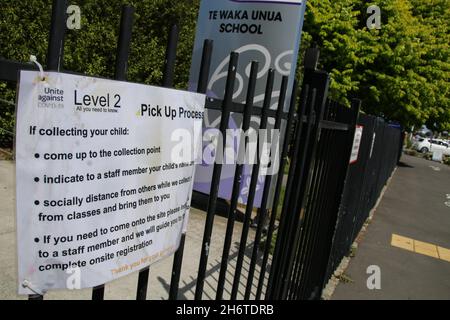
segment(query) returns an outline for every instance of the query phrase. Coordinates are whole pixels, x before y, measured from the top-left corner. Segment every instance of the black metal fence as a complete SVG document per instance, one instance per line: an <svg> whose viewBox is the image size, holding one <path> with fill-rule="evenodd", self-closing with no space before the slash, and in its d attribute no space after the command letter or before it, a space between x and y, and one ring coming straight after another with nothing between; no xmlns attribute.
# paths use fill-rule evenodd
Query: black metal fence
<svg viewBox="0 0 450 320"><path fill-rule="evenodd" d="M402 140L401 132L397 127L392 127L382 119L368 115L360 115L358 125L363 126L363 131L359 153L357 161L350 166L347 177L341 203L330 257L326 280L330 278L334 270L337 268L343 257L350 253L351 246L375 205L385 184L395 168L401 154L402 144Z"/></svg>
<svg viewBox="0 0 450 320"><path fill-rule="evenodd" d="M227 269L229 265L232 236L236 221L238 199L243 165L236 165L232 196L226 208L227 226L225 235L216 292L216 299L318 299L328 276L349 246L376 200L382 187L395 166L394 158L398 156L398 130L386 126L380 119L361 115L359 121L364 126L363 139L358 162L349 167L349 161L360 105L360 100L352 100L352 108L347 108L327 99L330 77L325 71L316 70L318 49L310 49L305 58L305 73L299 97L295 83L289 104L289 112L283 112L286 96L287 78L282 79L277 111L269 108L273 89L274 71L270 70L267 79L264 104L262 108L253 105L258 63L252 62L245 105L232 102L232 96L239 57L237 53L231 53L225 91L223 100L207 99L206 108L221 110L220 130L225 140L230 114L237 112L243 114L242 130L248 129L251 116L260 116L260 129L266 128L269 118L275 118L275 130L285 126L281 149L279 172L275 175L266 177L264 185L258 224L254 233L254 238L250 239L250 227L260 162L253 165L248 199L243 219L242 228L233 279L227 279ZM207 200L204 230L195 289L195 299L202 299L207 270L211 236L218 205L218 192L222 165L215 162L212 176L211 187ZM65 15L66 1L54 0L48 52L47 70L63 70ZM131 40L134 9L130 6L123 6L120 33L116 54L115 79L126 80L128 55ZM171 31L168 41L162 86L172 87L178 34L175 26ZM182 268L185 239L183 234L179 248L174 255L168 299L177 299ZM213 45L212 41L205 39L197 91L205 94L207 85ZM17 81L18 71L22 69L34 69L33 65L0 59L0 80ZM139 272L136 294L138 300L146 299L150 267ZM104 286L97 286L92 291L92 299L104 299ZM232 288L229 296L224 296L225 281L231 281ZM375 132L377 136L372 150L367 139ZM273 200L269 208L269 194L271 185L275 185ZM290 162L286 185L283 185L288 158ZM285 194L280 213L278 212L283 186ZM245 257L249 262L248 270L243 268ZM41 299L44 297L35 295L29 299ZM361 190L356 197L353 189ZM241 287L244 294L238 296ZM193 204L197 194L193 193Z"/></svg>

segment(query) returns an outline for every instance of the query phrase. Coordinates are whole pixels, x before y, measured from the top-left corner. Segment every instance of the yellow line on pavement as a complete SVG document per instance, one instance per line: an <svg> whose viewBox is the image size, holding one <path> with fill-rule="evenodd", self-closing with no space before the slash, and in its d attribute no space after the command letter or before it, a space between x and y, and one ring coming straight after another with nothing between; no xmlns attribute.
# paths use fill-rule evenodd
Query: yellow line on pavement
<svg viewBox="0 0 450 320"><path fill-rule="evenodd" d="M400 248L409 251L439 259L450 262L450 249L442 247L429 243L420 241L410 238L402 236L396 234L392 234L391 243L392 246Z"/></svg>

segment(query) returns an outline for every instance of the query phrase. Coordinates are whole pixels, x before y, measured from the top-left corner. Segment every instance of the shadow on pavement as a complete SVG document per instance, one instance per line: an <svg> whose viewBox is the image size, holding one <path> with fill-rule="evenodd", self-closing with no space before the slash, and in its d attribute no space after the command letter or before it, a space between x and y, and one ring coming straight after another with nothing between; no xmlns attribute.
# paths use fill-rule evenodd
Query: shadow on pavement
<svg viewBox="0 0 450 320"><path fill-rule="evenodd" d="M398 163L398 167L409 168L414 168L414 167L408 164L401 161Z"/></svg>

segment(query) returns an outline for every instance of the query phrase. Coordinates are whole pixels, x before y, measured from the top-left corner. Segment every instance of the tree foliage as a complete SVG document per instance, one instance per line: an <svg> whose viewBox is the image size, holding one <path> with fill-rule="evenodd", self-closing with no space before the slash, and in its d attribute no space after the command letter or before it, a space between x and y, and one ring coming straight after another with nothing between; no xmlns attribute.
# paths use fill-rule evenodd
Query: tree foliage
<svg viewBox="0 0 450 320"><path fill-rule="evenodd" d="M321 48L321 68L330 72L332 80L330 91L332 98L348 105L350 97L357 97L363 100L363 111L398 121L407 126L426 124L433 129L450 130L449 76L450 72L449 50L450 36L450 0L379 0L373 3L381 7L382 21L381 30L368 30L366 26L368 2L361 0L308 0L300 57L306 48L315 44ZM161 84L166 41L171 25L178 24L180 31L175 79L175 87L185 88L188 78L198 10L200 0L74 0L69 2L80 6L82 19L81 30L67 30L65 43L64 64L65 69L96 76L114 77L115 53L119 31L121 6L128 3L135 7L132 42L129 61L128 80L150 84ZM27 61L32 53L45 64L51 13L51 0L2 0L0 14L0 57L20 61ZM0 101L0 127L13 131L13 107ZM14 101L15 84L0 83L0 99ZM0 130L0 145L5 136ZM9 135L5 143L12 143Z"/></svg>
<svg viewBox="0 0 450 320"><path fill-rule="evenodd" d="M171 26L175 23L179 29L179 41L177 49L177 61L174 80L174 87L185 88L188 79L199 1L133 0L77 0L68 2L81 6L81 30L66 30L63 69L69 70L94 76L113 78L116 55L116 49L119 33L121 9L123 4L129 4L135 7L132 38L128 68L128 81L157 85L161 85L167 39ZM50 25L52 0L26 0L20 1L2 0L0 14L0 57L24 62L29 60L30 54L34 54L40 62L45 65ZM13 131L14 108L0 101L0 127ZM15 94L15 84L0 83L0 99L14 102ZM0 144L11 144L12 138L0 131Z"/></svg>
<svg viewBox="0 0 450 320"><path fill-rule="evenodd" d="M331 85L331 94L333 98L345 104L349 104L349 97L357 97L363 100L363 111L399 121L408 128L426 123L435 130L448 130L450 126L449 76L450 72L449 50L450 36L449 18L450 12L450 2L446 0L379 0L375 4L381 8L382 21L381 30L369 30L366 26L367 15L366 10L370 3L358 0L309 0L304 30L310 34L311 38L321 49L322 67L331 73L333 81Z"/></svg>

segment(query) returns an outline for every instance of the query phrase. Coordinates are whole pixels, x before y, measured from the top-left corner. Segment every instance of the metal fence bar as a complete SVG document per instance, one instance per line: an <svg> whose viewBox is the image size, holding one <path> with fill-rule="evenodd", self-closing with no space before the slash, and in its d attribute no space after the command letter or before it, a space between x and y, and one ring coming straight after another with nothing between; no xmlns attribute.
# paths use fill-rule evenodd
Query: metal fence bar
<svg viewBox="0 0 450 320"><path fill-rule="evenodd" d="M241 183L241 177L244 166L245 165L239 162L236 166L233 183L231 201L228 210L227 226L225 236L224 243L217 289L216 292L216 299L220 301L223 297L224 286L232 238L236 214L236 210L240 193ZM242 125L242 129L244 133L248 131L250 127L250 122L252 113L258 69L258 62L252 61L251 66L249 81L246 98L245 110ZM247 140L245 136L241 138L240 145L243 145L243 150L240 146L240 152L242 151L247 149Z"/></svg>
<svg viewBox="0 0 450 320"><path fill-rule="evenodd" d="M249 193L247 200L246 207L242 229L238 254L235 273L233 283L231 294L231 299L236 300L240 282L241 271L243 263L250 224L251 215L253 210L253 206L259 174L260 168L261 146L260 139L258 139L257 144L256 162L252 167L251 182L250 180ZM259 129L266 129L267 125L267 115L266 111L270 108L270 103L272 95L274 79L274 70L270 69L268 73L263 105L263 112L261 117Z"/></svg>
<svg viewBox="0 0 450 320"><path fill-rule="evenodd" d="M299 260L302 266L299 277L299 285L294 292L296 298L303 299L301 298L308 299L309 297L301 295L311 277L309 273L309 262L310 254L313 250L313 244L315 237L319 237L316 227L321 218L322 213L329 213L329 205L333 201L329 199L333 196L330 192L331 179L334 175L329 172L331 166L337 164L339 155L338 141L335 139L327 142L332 144L327 149L328 152L324 154L321 163L322 167L318 170L324 171L324 175L321 175L316 182L317 187L313 189L315 202L311 201L307 210L307 215L305 221L305 227L300 242L300 251ZM335 136L336 132L330 133ZM321 143L322 144L321 148L326 147Z"/></svg>
<svg viewBox="0 0 450 320"><path fill-rule="evenodd" d="M306 205L304 218L301 222L303 231L300 235L299 245L297 249L297 256L296 261L297 275L295 270L294 272L295 278L293 285L290 289L290 298L296 298L298 289L303 283L302 275L304 274L305 264L305 253L308 249L307 242L310 236L315 234L311 230L311 225L317 218L318 213L317 208L322 206L326 201L321 197L327 193L323 189L324 184L324 179L326 179L328 171L328 167L327 156L336 152L329 151L335 147L335 142L329 139L337 133L331 133L329 129L320 133L320 139L318 142L318 149L316 155L316 161L310 189ZM330 105L327 101L324 114L330 114Z"/></svg>
<svg viewBox="0 0 450 320"><path fill-rule="evenodd" d="M163 76L162 86L168 88L173 86L173 80L176 57L176 52L178 37L178 28L174 25L171 29L168 40L166 48L165 63L164 67ZM145 267L139 271L138 282L137 287L136 300L146 300L147 291L148 285L149 271L149 267ZM126 15L131 15L132 17L132 12L127 12ZM127 24L127 29L132 28L132 26ZM127 37L128 35L127 33L122 36ZM125 19L126 21L130 19ZM128 22L123 23L128 24Z"/></svg>
<svg viewBox="0 0 450 320"><path fill-rule="evenodd" d="M115 79L125 81L127 76L127 68L129 52L130 45L131 41L133 18L134 9L132 6L124 5L122 8L122 12L120 26L120 33L118 42L115 69ZM104 285L100 285L93 288L92 293L92 300L104 300Z"/></svg>
<svg viewBox="0 0 450 320"><path fill-rule="evenodd" d="M245 291L244 299L246 300L250 299L251 292L256 264L258 257L258 252L259 246L261 239L262 231L265 223L267 210L267 204L269 193L271 186L272 175L265 175L264 187L262 196L261 205L258 211L257 220L257 228L253 245L253 249L247 279L247 283ZM286 93L288 81L288 76L283 76L280 91L280 97L279 95L277 114L275 120L274 130L279 130L281 126L282 115L284 107L286 97ZM271 157L276 157L278 154L271 154ZM274 142L272 140L272 145Z"/></svg>
<svg viewBox="0 0 450 320"><path fill-rule="evenodd" d="M206 108L210 110L216 110L221 111L222 109L222 100L216 98L208 97ZM243 114L245 111L245 104L237 102L233 102L230 107L230 112ZM252 112L252 116L258 116L260 117L262 113L262 108L258 107L260 108L253 108ZM267 111L268 118L275 118L277 110L276 110L271 109ZM282 119L287 119L288 112L283 112L282 115ZM323 124L326 125L328 124Z"/></svg>
<svg viewBox="0 0 450 320"><path fill-rule="evenodd" d="M280 271L283 246L285 245L285 229L288 228L289 213L287 210L287 205L290 199L292 191L295 185L294 182L294 173L298 162L301 143L301 137L303 130L303 118L306 112L309 90L309 84L304 83L300 101L300 106L297 112L297 121L296 132L292 135L295 137L292 151L290 155L291 160L288 177L282 209L277 237L267 286L265 300L274 299L276 283Z"/></svg>
<svg viewBox="0 0 450 320"><path fill-rule="evenodd" d="M351 103L351 110L348 117L349 129L348 133L345 138L347 146L347 150L342 153L344 159L343 160L345 170L343 170L341 176L338 181L338 186L337 186L335 207L333 209L333 216L329 218L331 222L327 231L327 235L323 240L323 244L320 253L319 268L317 268L318 278L317 283L320 291L317 298L319 298L323 288L326 283L326 271L328 264L328 259L331 253L332 245L335 233L335 228L339 220L339 208L342 201L342 195L346 184L348 180L349 165L355 132L357 122L361 105L361 101L357 99L353 99Z"/></svg>
<svg viewBox="0 0 450 320"><path fill-rule="evenodd" d="M170 286L169 293L169 300L176 300L178 296L179 284L180 277L183 258L184 249L186 234L182 233L179 247L174 255L174 259L172 269ZM197 92L202 93L206 93L212 54L213 48L213 41L208 39L204 41L203 48L202 57L200 66L199 77Z"/></svg>
<svg viewBox="0 0 450 320"><path fill-rule="evenodd" d="M295 173L304 166L305 146L306 148L305 140L306 142L305 136L309 130L311 118L313 116L312 109L312 102L315 98L315 90L310 90L308 84L304 88L303 92L306 96L302 113L304 114L308 114L307 121L301 121L302 126L298 130L296 139L297 147L295 156L296 161L294 166L291 167L289 172L290 180L288 179L289 195L285 200L283 208L283 219L285 227L279 231L279 236L277 239L277 245L279 245L279 252L276 252L277 262L277 269L273 272L271 271L275 280L273 287L270 293L272 299L278 299L279 294L283 280L286 257L288 253L287 249L292 241L290 237L294 216L294 212L291 207L291 202L298 198L298 192L301 176Z"/></svg>
<svg viewBox="0 0 450 320"><path fill-rule="evenodd" d="M344 156L344 160L339 159L335 156L331 161L336 163L338 160L342 163L341 166L346 166L345 161L345 156L343 152L348 147L345 139L349 134L348 132L344 138L339 139L345 141L338 142L341 146L336 149L336 155ZM341 218L340 217L342 210L341 210L333 206L332 210L328 216L333 216L331 220L331 224L334 224L334 215L337 211L337 218L335 226L338 227L338 222ZM320 286L320 279L316 285L317 290L316 297L318 299L322 289ZM318 246L322 246L327 241L322 241L320 242L316 240L318 244L313 247L315 248ZM343 241L339 237L335 237L335 239L331 242L338 241ZM311 266L311 261L308 266L309 270L315 268L314 266ZM350 122L348 116L346 122ZM321 264L326 262L320 261ZM339 109L343 109L342 105ZM354 193L355 198L357 193ZM326 257L329 259L331 258L331 254L330 257ZM314 258L319 259L318 256ZM341 202L340 200L342 207L342 199ZM312 257L309 259L312 260ZM334 143L337 145L338 143ZM341 179L343 178L340 178L337 180ZM343 196L342 194L341 200ZM307 290L311 290L310 288ZM344 170L339 170L342 171Z"/></svg>
<svg viewBox="0 0 450 320"><path fill-rule="evenodd" d="M362 158L363 164L361 170L362 174L360 192L360 197L355 205L354 218L355 220L352 227L352 231L347 243L347 248L342 248L341 250L346 252L341 255L334 258L340 261L350 248L357 234L362 226L361 221L366 219L369 213L369 209L366 205L367 202L365 193L367 184L369 178L369 174L371 173L369 165L370 163L370 156L372 141L374 138L374 117L365 116L365 120L361 119L363 115L359 115L359 121L364 121L364 125L362 141L363 147L365 143L366 151ZM369 144L364 142L369 138ZM335 259L334 263L336 266L338 262ZM352 183L349 181L349 185Z"/></svg>
<svg viewBox="0 0 450 320"><path fill-rule="evenodd" d="M295 109L298 90L298 85L297 81L294 81L293 90L291 98L288 117L285 132L282 151L280 159L280 164L279 171L275 188L272 209L268 228L266 238L263 257L255 300L260 300L262 292L270 251L272 239L274 233L276 216L277 216L281 190L284 176L284 170L287 162L289 146L293 135L293 128Z"/></svg>
<svg viewBox="0 0 450 320"><path fill-rule="evenodd" d="M292 212L286 235L287 243L286 241L285 252L281 263L282 271L276 293L277 299L284 299L289 283L291 273L291 269L294 258L294 253L298 243L299 222L304 212L302 206L304 199L303 197L309 184L310 170L310 166L313 158L313 154L315 147L315 141L313 138L316 133L316 126L317 124L316 113L314 109L317 93L317 89L313 88L311 92L311 96L309 104L307 125L302 139L303 145L301 157L294 176L296 181L298 181L298 186L295 190L294 196L288 204L288 210Z"/></svg>
<svg viewBox="0 0 450 320"><path fill-rule="evenodd" d="M329 258L326 276L326 280L330 278L332 273L337 266L337 259L341 260L344 255L348 254L352 242L353 230L358 222L356 213L358 204L363 202L363 187L365 175L365 169L367 162L370 145L370 143L366 143L367 138L371 139L373 132L369 132L372 128L366 126L363 131L361 146L358 157L358 161L350 166L349 175L348 179L352 181L347 183L343 192L341 203L338 215L338 221L336 225L335 236L333 240L333 246ZM361 216L364 216L364 212L360 212ZM364 125L368 124L364 121Z"/></svg>
<svg viewBox="0 0 450 320"><path fill-rule="evenodd" d="M308 81L314 89L311 92L311 98L308 104L308 124L302 136L302 145L303 147L299 164L294 173L295 180L299 182L293 193L293 200L289 202L287 207L292 214L289 223L289 228L286 233L285 239L285 251L282 257L282 261L281 278L276 289L275 294L278 299L282 299L286 294L289 287L292 274L292 269L296 256L296 250L299 245L299 234L301 226L301 222L305 214L304 206L305 202L305 195L310 184L311 174L311 168L314 164L314 160L316 141L315 137L320 123L321 117L316 117L316 113L317 109L316 104L316 96L320 97L317 100L320 101L324 89L317 72L309 69L305 75L306 81Z"/></svg>
<svg viewBox="0 0 450 320"><path fill-rule="evenodd" d="M116 57L115 72L115 80L123 80L125 81L127 77L129 52L131 44L132 30L133 23L134 7L125 4L122 8L121 18L120 25L120 30Z"/></svg>
<svg viewBox="0 0 450 320"><path fill-rule="evenodd" d="M53 0L52 7L51 25L50 29L48 49L47 58L47 70L58 71L63 64L64 43L64 39L66 27L66 16L67 0Z"/></svg>
<svg viewBox="0 0 450 320"><path fill-rule="evenodd" d="M67 2L66 0L53 0L52 7L52 11L51 22L47 55L47 70L58 70L63 63L64 39ZM29 298L31 300L37 300L42 299L36 295L30 295Z"/></svg>
<svg viewBox="0 0 450 320"><path fill-rule="evenodd" d="M199 301L202 297L206 270L212 231L216 207L219 188L222 165L223 164L215 162L214 165L208 204L204 233L201 250L201 254L197 279L197 283L195 293L195 299ZM229 109L232 99L237 68L238 58L239 54L233 51L230 55L227 80L226 81L224 101L220 124L220 132L222 135L222 145L226 146L226 131L228 124L230 114Z"/></svg>
<svg viewBox="0 0 450 320"><path fill-rule="evenodd" d="M323 277L328 263L327 259L329 254L327 248L334 230L339 204L341 201L342 190L339 186L343 185L347 170L339 170L334 174L330 171L328 175L329 178L324 185L322 192L326 193L328 200L325 205L315 205L315 220L311 221L308 229L310 234L306 237L305 244L303 279L300 290L299 297L305 299L317 299L321 296ZM341 134L337 135L333 144L333 151L328 161L328 170L332 170L337 166L347 168L350 155L350 151L352 146L354 129L352 129L346 134ZM338 118L349 123L349 127L354 127L352 120L352 113L340 106L338 114ZM324 194L319 202L317 203L323 203ZM351 135L351 142L349 138Z"/></svg>
<svg viewBox="0 0 450 320"><path fill-rule="evenodd" d="M178 41L179 31L177 25L172 25L168 38L165 57L165 62L163 74L163 78L162 85L167 88L173 87L174 76L175 74L175 70L176 54Z"/></svg>
<svg viewBox="0 0 450 320"><path fill-rule="evenodd" d="M318 200L320 187L322 187L323 179L326 173L326 165L324 158L332 145L328 144L328 148L326 147L330 140L330 131L322 131L320 137L320 142L318 147L315 173L312 179L310 195L308 195L308 200L306 212L307 216L316 215L308 212L312 204L320 205L323 203ZM303 261L302 256L304 245L304 241L303 239L308 231L308 226L304 226L305 232L301 233L298 247L296 249L296 256L294 264L295 266L292 277L292 282L289 289L289 298L294 300L295 289L298 285L301 279L301 275L303 267Z"/></svg>
<svg viewBox="0 0 450 320"><path fill-rule="evenodd" d="M307 231L303 240L303 248L302 257L303 269L301 273L301 279L300 286L296 292L300 299L313 299L318 297L317 289L315 286L316 270L311 268L312 254L319 255L315 250L317 240L325 237L326 221L322 221L324 215L328 216L333 214L333 203L337 193L335 187L339 180L339 175L329 170L338 166L342 163L342 156L343 152L339 152L344 147L342 143L341 133L334 132L333 137L334 139L327 158L325 158L326 164L325 163L327 173L326 178L326 183L323 181L319 182L324 185L321 188L321 195L316 203L311 204L307 225ZM324 194L328 194L326 203L323 200ZM321 229L318 228L320 224Z"/></svg>
<svg viewBox="0 0 450 320"><path fill-rule="evenodd" d="M198 83L197 92L202 93L206 93L207 91L207 87L212 56L213 46L213 40L206 39L204 42L203 46L202 57L199 74L199 79ZM227 102L231 104L232 101Z"/></svg>
<svg viewBox="0 0 450 320"><path fill-rule="evenodd" d="M294 268L292 276L292 281L291 285L289 289L289 299L297 299L296 292L298 289L300 282L302 266L301 254L302 250L301 240L300 243L296 249L296 256L294 264ZM326 141L324 145L329 145L330 140L331 136L331 130L326 130L321 132L321 140ZM326 106L325 115L324 119L328 119L331 113L330 102L328 99ZM318 157L320 160L322 156L323 158L323 153L320 149L318 152ZM324 121L322 119L321 123ZM321 126L322 130L324 128ZM311 202L311 200L308 201Z"/></svg>
<svg viewBox="0 0 450 320"><path fill-rule="evenodd" d="M5 81L10 81L17 82L18 78L19 71L22 70L38 70L37 66L35 64L29 63L18 62L18 61L7 60L0 58L0 80Z"/></svg>
<svg viewBox="0 0 450 320"><path fill-rule="evenodd" d="M321 71L310 71L304 74L309 77L312 83L313 93L316 89L316 100L311 102L313 109L309 116L310 118L314 112L315 116L313 128L309 129L306 134L304 156L301 167L299 167L298 173L302 179L299 188L296 199L297 203L292 203L293 211L297 216L294 215L294 220L291 225L292 237L291 245L287 248L296 248L298 244L301 232L302 222L306 209L308 190L311 184L312 175L315 164L317 148L320 135L320 123L323 118L325 112L326 100L328 93L328 88L330 80L328 73ZM279 292L279 298L284 299L286 298L293 265L295 258L295 250L286 254L285 267L285 271L283 275L282 285Z"/></svg>

